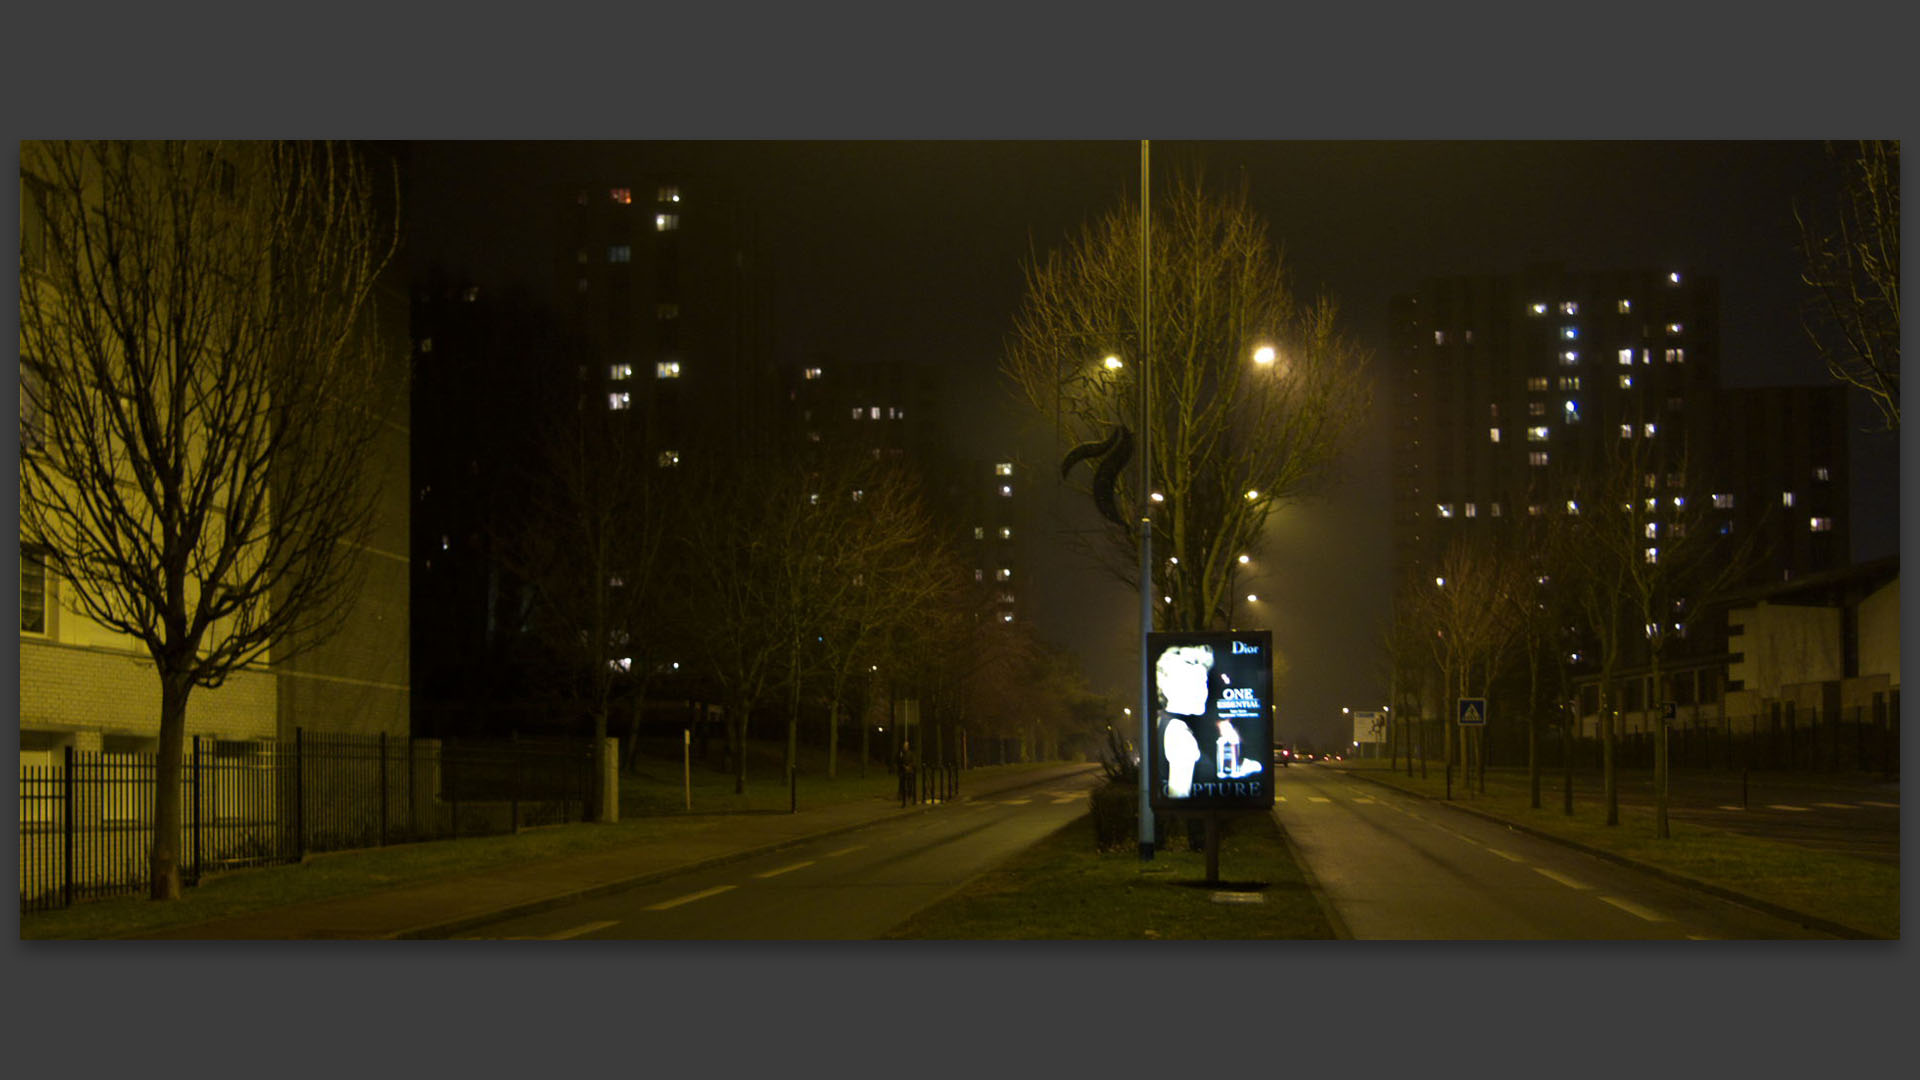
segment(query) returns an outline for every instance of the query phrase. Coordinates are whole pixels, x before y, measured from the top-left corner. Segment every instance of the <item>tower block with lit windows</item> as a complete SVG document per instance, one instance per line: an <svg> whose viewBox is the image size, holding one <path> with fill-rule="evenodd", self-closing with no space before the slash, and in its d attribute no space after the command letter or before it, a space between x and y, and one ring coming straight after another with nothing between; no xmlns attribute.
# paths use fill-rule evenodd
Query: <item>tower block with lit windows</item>
<svg viewBox="0 0 1920 1080"><path fill-rule="evenodd" d="M1684 510L1724 535L1760 534L1748 584L1779 583L1842 567L1848 561L1848 462L1844 396L1838 387L1725 388L1722 382L1739 380L1744 360L1721 350L1717 280L1677 268L1577 272L1544 263L1514 274L1436 278L1393 300L1391 361L1393 557L1397 583L1430 581L1450 542L1475 530L1494 531L1529 516L1578 514L1580 479L1629 455L1645 473L1645 558L1658 559L1662 534ZM1709 704L1724 692L1728 656L1725 618L1707 618L1668 650L1675 683L1655 691L1625 671L1624 708L1643 718L1657 699L1673 696ZM1575 685L1593 680L1590 655L1574 661Z"/></svg>

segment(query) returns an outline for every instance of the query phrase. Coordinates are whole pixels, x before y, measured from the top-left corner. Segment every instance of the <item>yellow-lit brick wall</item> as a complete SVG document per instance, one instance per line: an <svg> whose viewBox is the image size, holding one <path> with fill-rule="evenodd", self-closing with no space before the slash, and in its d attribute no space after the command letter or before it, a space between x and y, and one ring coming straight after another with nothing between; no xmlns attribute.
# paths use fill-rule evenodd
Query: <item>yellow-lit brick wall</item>
<svg viewBox="0 0 1920 1080"><path fill-rule="evenodd" d="M134 654L66 645L32 638L20 639L20 721L22 729L152 737L159 733L160 685L152 665ZM219 689L196 688L188 699L187 734L234 739L269 737L275 733L276 697L273 676L263 671L237 672Z"/></svg>

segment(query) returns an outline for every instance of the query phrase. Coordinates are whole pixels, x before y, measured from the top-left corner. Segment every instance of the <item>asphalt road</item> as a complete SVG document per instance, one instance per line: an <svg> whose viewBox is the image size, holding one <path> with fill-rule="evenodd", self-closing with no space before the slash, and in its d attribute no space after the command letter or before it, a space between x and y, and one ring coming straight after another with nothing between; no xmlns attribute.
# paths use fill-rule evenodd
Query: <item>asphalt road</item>
<svg viewBox="0 0 1920 1080"><path fill-rule="evenodd" d="M860 940L878 936L1086 811L1086 793L1100 778L1096 770L1043 786L960 800L930 810L744 860L696 870L615 894L473 928L458 935L462 939L551 939Z"/></svg>
<svg viewBox="0 0 1920 1080"><path fill-rule="evenodd" d="M1339 770L1306 765L1277 771L1275 814L1347 932L1357 939L1414 940L1635 940L1824 938L1828 935L1432 803L1343 775Z"/></svg>

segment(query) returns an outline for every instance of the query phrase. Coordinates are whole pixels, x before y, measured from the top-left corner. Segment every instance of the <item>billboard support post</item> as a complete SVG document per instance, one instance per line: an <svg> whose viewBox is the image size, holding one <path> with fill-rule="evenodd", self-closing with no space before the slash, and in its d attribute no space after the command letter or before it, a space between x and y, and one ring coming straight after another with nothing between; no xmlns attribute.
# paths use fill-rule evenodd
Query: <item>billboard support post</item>
<svg viewBox="0 0 1920 1080"><path fill-rule="evenodd" d="M1206 882L1210 885L1218 884L1219 849L1220 833L1218 812L1209 810L1205 816L1205 844Z"/></svg>
<svg viewBox="0 0 1920 1080"><path fill-rule="evenodd" d="M1147 642L1153 630L1152 526L1149 513L1151 474L1151 427L1149 385L1149 363L1151 339L1149 272L1149 140L1140 140L1140 345L1139 368L1140 491L1138 504L1141 521L1140 607L1141 682L1138 796L1138 837L1140 861L1151 861L1154 853L1154 828L1149 781L1151 748L1155 708L1150 685L1151 662Z"/></svg>

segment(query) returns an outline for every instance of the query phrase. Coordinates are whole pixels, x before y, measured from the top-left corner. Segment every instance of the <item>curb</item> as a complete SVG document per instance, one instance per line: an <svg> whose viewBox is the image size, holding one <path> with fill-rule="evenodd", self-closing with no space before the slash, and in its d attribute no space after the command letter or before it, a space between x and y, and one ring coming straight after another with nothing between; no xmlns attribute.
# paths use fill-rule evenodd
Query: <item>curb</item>
<svg viewBox="0 0 1920 1080"><path fill-rule="evenodd" d="M1340 770L1344 775L1360 779L1403 795L1422 799L1604 860L1639 871L1673 884L1692 889L1783 919L1844 938L1859 940L1895 940L1742 893L1735 890L1703 881L1550 833L1526 824L1450 801L1410 791L1353 770Z"/></svg>
<svg viewBox="0 0 1920 1080"><path fill-rule="evenodd" d="M964 797L946 802L932 802L901 808L894 814L810 833L774 843L762 845L596 885L523 902L489 912L399 930L370 940L415 940L442 937L494 921L542 912L571 903L621 892L693 870L722 866L824 838L854 831L910 814L926 812L950 802L966 801ZM993 790L990 794L1016 791L1054 781L1062 777L1076 775L1078 771L1030 779L1024 779Z"/></svg>

